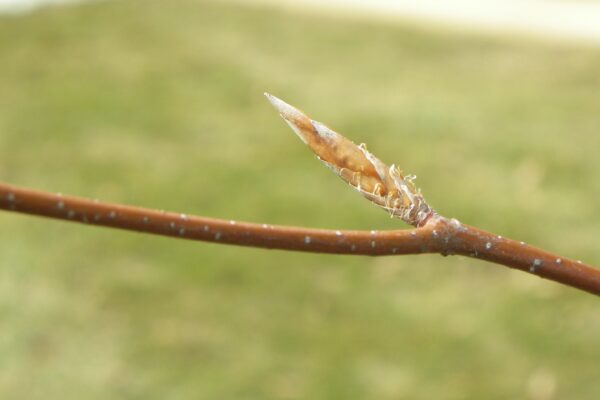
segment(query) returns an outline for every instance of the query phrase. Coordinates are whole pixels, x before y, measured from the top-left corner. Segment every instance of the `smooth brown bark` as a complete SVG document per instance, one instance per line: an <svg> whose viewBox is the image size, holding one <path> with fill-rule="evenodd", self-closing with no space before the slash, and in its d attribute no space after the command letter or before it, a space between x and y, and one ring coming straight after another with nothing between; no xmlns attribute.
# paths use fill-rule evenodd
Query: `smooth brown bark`
<svg viewBox="0 0 600 400"><path fill-rule="evenodd" d="M558 256L520 242L498 236L461 223L454 219L450 220L437 215L433 216L423 227L405 230L383 231L357 231L327 230L251 223L202 217L102 202L69 196L38 191L0 183L0 209L51 218L185 239L263 248L310 252L375 256L409 254L436 253L447 255L457 254L476 258L507 266L595 294L600 296L600 271L588 265Z"/></svg>

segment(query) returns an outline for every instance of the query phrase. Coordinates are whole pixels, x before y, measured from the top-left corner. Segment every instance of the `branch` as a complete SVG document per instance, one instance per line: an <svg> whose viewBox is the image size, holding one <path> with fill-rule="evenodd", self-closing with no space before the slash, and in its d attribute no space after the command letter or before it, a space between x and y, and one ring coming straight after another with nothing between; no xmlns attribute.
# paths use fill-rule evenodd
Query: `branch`
<svg viewBox="0 0 600 400"><path fill-rule="evenodd" d="M58 194L43 192L0 183L0 209L50 218L185 239L263 248L310 252L375 256L409 254L437 253L445 255L458 254L490 261L527 272L599 295L600 291L600 272L590 266L555 255L534 247L473 228L454 219L450 220L437 216L420 228L404 230L382 231L358 231L326 230L252 223L203 217L108 203Z"/></svg>
<svg viewBox="0 0 600 400"><path fill-rule="evenodd" d="M373 231L338 231L253 223L210 218L116 204L104 203L92 200L37 191L0 183L0 209L87 224L96 225L186 239L263 248L325 253L370 255L412 254L435 252L429 245L429 236L427 230Z"/></svg>
<svg viewBox="0 0 600 400"><path fill-rule="evenodd" d="M385 231L356 231L326 230L252 223L203 217L108 203L69 196L38 191L0 183L0 209L50 218L185 239L263 248L322 253L377 256L388 255L435 253L446 255L456 254L485 260L529 273L595 294L600 296L600 271L579 261L574 261L516 241L498 236L438 215L425 201L408 176L404 177L396 167L388 167L368 152L364 146L358 146L318 122L311 120L299 111L276 98L269 96L286 121L326 165L369 200L386 210L392 215L414 225L416 229Z"/></svg>

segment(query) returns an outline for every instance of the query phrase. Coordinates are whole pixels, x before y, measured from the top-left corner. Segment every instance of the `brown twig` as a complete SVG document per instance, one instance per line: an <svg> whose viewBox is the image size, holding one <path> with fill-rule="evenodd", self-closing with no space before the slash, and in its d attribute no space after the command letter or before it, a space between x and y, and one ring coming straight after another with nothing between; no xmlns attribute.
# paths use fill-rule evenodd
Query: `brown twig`
<svg viewBox="0 0 600 400"><path fill-rule="evenodd" d="M427 230L373 231L337 231L261 224L194 216L184 214L106 203L59 194L55 194L37 191L0 183L0 209L70 221L187 239L246 246L288 250L342 254L378 255L401 254L413 254L431 252Z"/></svg>
<svg viewBox="0 0 600 400"><path fill-rule="evenodd" d="M109 203L38 191L0 183L0 209L81 223L186 239L254 247L310 252L378 256L387 255L437 253L444 255L457 254L485 260L523 271L595 294L600 296L600 271L579 261L570 260L520 242L498 236L461 223L455 219L447 219L434 212L427 204L418 190L393 166L389 168L362 147L358 146L276 98L269 96L284 118L325 164L364 196L390 213L417 227L409 230L379 231L340 231L281 226L208 218Z"/></svg>
<svg viewBox="0 0 600 400"><path fill-rule="evenodd" d="M437 253L445 255L458 254L490 261L537 275L544 278L600 295L600 271L590 266L558 256L520 242L505 238L438 216L431 218L423 227L405 230L383 231L338 231L261 224L201 217L123 205L106 203L64 195L37 191L0 183L0 209L75 222L186 239L254 247L310 252L377 256L386 255Z"/></svg>

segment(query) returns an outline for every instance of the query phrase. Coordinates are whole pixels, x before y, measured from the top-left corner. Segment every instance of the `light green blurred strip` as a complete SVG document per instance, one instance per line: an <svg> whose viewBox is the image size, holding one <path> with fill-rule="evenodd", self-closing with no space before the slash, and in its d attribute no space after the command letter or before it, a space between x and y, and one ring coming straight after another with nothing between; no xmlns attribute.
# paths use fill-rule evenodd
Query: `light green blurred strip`
<svg viewBox="0 0 600 400"><path fill-rule="evenodd" d="M369 14L387 19L412 19L424 22L446 25L462 28L503 33L531 35L538 37L575 41L600 45L600 4L597 0L583 1L551 1L529 0L522 1L510 0L506 1L490 0L455 0L447 1L425 0L418 1L408 0L330 0L326 2L315 0L232 0L247 4L258 3L286 7L316 9L330 13L335 12Z"/></svg>

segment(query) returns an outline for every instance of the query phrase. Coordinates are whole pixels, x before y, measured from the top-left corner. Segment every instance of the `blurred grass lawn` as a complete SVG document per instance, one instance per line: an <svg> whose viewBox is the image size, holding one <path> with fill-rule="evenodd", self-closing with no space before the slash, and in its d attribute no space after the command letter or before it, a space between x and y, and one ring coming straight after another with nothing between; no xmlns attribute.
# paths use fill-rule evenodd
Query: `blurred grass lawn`
<svg viewBox="0 0 600 400"><path fill-rule="evenodd" d="M338 18L198 1L155 1L108 2L74 7L46 9L28 16L0 18L0 180L41 189L222 218L334 228L389 229L403 226L370 205L319 164L261 96L268 90L369 148L383 159L419 176L418 183L433 206L445 215L600 266L600 202L600 53L597 49L473 35L408 25L395 26L350 17ZM304 398L318 399L547 398L595 399L600 391L600 315L597 298L518 272L463 258L434 256L369 258L301 254L231 247L154 237L2 213L0 224L0 399L154 399L177 398L235 399Z"/></svg>

